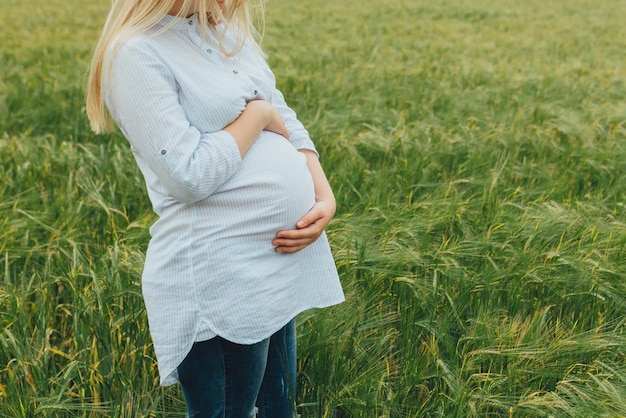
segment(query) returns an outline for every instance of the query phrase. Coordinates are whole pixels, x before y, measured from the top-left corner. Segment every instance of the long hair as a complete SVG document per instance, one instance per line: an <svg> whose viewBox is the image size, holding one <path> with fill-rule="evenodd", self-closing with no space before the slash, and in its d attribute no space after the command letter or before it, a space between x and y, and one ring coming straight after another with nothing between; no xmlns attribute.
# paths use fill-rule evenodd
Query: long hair
<svg viewBox="0 0 626 418"><path fill-rule="evenodd" d="M101 35L94 49L86 90L86 110L92 130L96 133L108 132L113 130L114 126L107 108L104 102L104 75L108 72L104 70L105 63L112 61L106 57L112 55L123 42L135 34L140 33L153 26L163 19L175 4L176 0L113 0L113 4L105 22ZM218 22L223 24L219 36L219 44L223 53L228 56L236 55L243 46L244 42L252 42L254 46L260 50L257 40L261 37L254 25L251 14L249 0L225 0L223 10L219 7L216 0L184 0L179 15L185 10L189 10L191 5L196 1L198 6L198 18L203 29L203 36L206 36L209 25L214 25ZM238 37L235 47L231 49L226 48L223 41L224 34L232 25L236 28L235 32ZM263 4L260 0L256 8L260 17L259 21L263 23Z"/></svg>

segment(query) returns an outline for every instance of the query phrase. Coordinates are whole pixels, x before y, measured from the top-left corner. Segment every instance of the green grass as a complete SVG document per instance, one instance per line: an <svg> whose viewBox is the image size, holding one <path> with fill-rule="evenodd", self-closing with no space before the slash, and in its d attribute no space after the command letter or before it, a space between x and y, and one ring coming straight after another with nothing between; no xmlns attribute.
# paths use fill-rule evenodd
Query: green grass
<svg viewBox="0 0 626 418"><path fill-rule="evenodd" d="M338 214L327 230L348 301L334 308L304 313L299 319L299 401L302 417L626 417L626 55L626 3L588 0L524 1L415 0L308 2L268 1L265 46L282 90L314 137L338 199ZM4 272L0 280L0 417L183 417L185 408L179 387L160 388L140 291L140 278L149 225L154 221L141 176L121 135L94 136L88 129L83 106L83 87L90 52L107 10L109 2L2 0L0 42L0 257Z"/></svg>

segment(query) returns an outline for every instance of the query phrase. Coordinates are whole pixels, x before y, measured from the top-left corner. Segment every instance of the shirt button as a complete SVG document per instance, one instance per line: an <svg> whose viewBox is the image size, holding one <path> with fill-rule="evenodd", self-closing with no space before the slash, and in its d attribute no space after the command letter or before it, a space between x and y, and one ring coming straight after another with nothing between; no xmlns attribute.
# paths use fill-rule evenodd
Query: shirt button
<svg viewBox="0 0 626 418"><path fill-rule="evenodd" d="M213 52L212 49L210 49L210 48L205 51L210 54Z"/></svg>
<svg viewBox="0 0 626 418"><path fill-rule="evenodd" d="M193 20L188 20L188 24L191 25L193 24Z"/></svg>
<svg viewBox="0 0 626 418"><path fill-rule="evenodd" d="M253 95L255 96L259 94L258 90L254 90Z"/></svg>
<svg viewBox="0 0 626 418"><path fill-rule="evenodd" d="M165 155L167 153L166 150L162 149L164 150L161 150L161 155Z"/></svg>
<svg viewBox="0 0 626 418"><path fill-rule="evenodd" d="M234 74L238 74L238 70L234 69L233 72Z"/></svg>

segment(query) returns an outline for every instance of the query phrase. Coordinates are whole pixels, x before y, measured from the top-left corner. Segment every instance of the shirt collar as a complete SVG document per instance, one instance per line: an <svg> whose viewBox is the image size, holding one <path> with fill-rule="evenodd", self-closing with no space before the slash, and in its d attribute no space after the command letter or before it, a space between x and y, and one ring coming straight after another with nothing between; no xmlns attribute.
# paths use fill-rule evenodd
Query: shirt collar
<svg viewBox="0 0 626 418"><path fill-rule="evenodd" d="M169 15L165 15L158 24L164 28L171 28L177 30L185 31L196 30L199 21L196 13L186 18L175 16Z"/></svg>

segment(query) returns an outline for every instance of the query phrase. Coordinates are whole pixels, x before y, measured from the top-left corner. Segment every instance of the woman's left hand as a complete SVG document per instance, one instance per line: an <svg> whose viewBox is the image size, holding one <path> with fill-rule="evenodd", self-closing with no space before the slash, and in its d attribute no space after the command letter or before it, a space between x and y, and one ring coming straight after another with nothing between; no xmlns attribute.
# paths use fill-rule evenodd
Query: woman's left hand
<svg viewBox="0 0 626 418"><path fill-rule="evenodd" d="M301 250L316 241L320 236L334 215L336 208L336 202L332 196L323 200L318 200L308 213L299 220L296 225L296 229L279 231L272 242L275 247L276 252L287 253L293 253Z"/></svg>

